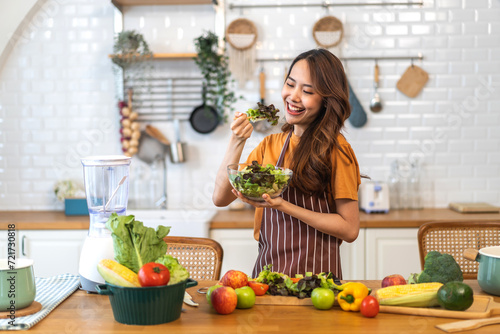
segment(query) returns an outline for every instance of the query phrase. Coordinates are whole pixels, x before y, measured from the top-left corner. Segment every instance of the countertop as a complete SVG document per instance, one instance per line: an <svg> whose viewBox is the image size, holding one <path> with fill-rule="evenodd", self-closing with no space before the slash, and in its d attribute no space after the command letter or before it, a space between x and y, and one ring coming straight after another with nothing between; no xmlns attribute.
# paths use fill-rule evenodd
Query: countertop
<svg viewBox="0 0 500 334"><path fill-rule="evenodd" d="M317 333L325 332L348 333L445 333L434 326L462 320L457 319L386 313L380 313L374 318L365 318L358 312L346 312L335 306L329 310L317 310L312 306L288 306L256 305L249 309L237 309L229 315L219 315L207 304L205 296L197 293L198 288L215 284L215 282L203 281L197 286L187 289L199 307L182 306L186 311L182 313L179 319L169 323L150 326L121 324L115 321L108 297L103 295L89 294L83 291L77 291L57 307L44 319L28 331L32 333L134 333L138 332L159 333L187 333L191 334L224 333ZM491 325L477 329L473 333L498 333L500 325ZM478 286L477 281L466 281L473 289L475 295L484 294ZM372 289L380 288L380 281L361 281ZM500 302L500 297L494 297L495 302Z"/></svg>
<svg viewBox="0 0 500 334"><path fill-rule="evenodd" d="M392 211L387 214L367 214L360 211L360 228L417 228L424 223L432 221L445 221L449 220L458 221L477 221L500 220L500 213L459 213L449 209L425 209L421 210L404 210ZM67 216L61 211L0 211L0 230L4 230L8 229L9 224L14 224L17 230L57 230L66 229L71 230L88 229L89 224L89 220L88 216ZM210 226L211 229L230 229L253 228L253 210L219 210L211 221Z"/></svg>

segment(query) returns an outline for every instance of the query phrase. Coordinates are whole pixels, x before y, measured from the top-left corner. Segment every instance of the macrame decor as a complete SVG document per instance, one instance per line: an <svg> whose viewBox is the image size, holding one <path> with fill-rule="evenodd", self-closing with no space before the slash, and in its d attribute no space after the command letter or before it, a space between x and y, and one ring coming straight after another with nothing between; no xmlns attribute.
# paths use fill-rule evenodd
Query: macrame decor
<svg viewBox="0 0 500 334"><path fill-rule="evenodd" d="M316 22L313 28L313 37L319 47L320 46L326 48L337 46L341 41L343 37L343 26L340 20L333 16L327 16L322 18Z"/></svg>
<svg viewBox="0 0 500 334"><path fill-rule="evenodd" d="M257 29L253 22L247 19L241 18L235 20L228 25L226 32L226 40L230 46L228 49L230 71L238 82L240 86L244 86L245 82L253 78L255 69L255 50L254 46L257 40Z"/></svg>

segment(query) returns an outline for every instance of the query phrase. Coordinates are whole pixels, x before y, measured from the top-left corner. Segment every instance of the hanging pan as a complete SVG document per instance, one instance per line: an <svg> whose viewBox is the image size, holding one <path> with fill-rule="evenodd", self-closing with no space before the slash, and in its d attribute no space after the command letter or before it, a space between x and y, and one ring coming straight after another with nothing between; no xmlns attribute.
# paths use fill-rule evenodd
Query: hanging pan
<svg viewBox="0 0 500 334"><path fill-rule="evenodd" d="M189 120L191 125L193 129L199 133L206 134L211 132L215 130L219 123L219 116L215 108L206 104L206 87L207 86L203 85L203 91L202 95L203 103L199 106L194 109L191 114Z"/></svg>

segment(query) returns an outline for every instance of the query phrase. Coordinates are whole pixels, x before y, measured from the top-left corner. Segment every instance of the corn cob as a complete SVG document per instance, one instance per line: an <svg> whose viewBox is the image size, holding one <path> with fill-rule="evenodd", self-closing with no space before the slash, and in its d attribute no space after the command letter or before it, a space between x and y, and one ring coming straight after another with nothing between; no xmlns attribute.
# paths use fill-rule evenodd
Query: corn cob
<svg viewBox="0 0 500 334"><path fill-rule="evenodd" d="M103 259L98 263L97 268L98 271L104 279L107 282L115 285L127 287L139 287L141 286L138 279L138 276L135 272L113 260L107 259Z"/></svg>
<svg viewBox="0 0 500 334"><path fill-rule="evenodd" d="M421 283L419 284L396 285L378 289L376 292L376 297L380 305L413 307L430 307L439 305L437 298L437 292L442 285L441 283Z"/></svg>

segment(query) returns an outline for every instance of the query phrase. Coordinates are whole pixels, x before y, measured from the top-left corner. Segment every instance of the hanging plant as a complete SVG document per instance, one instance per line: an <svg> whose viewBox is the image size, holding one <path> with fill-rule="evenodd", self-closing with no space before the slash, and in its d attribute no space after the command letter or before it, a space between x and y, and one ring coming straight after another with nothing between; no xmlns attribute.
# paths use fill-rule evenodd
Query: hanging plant
<svg viewBox="0 0 500 334"><path fill-rule="evenodd" d="M231 73L229 69L229 65L228 58L225 54L225 47L222 53L218 53L218 36L212 32L208 31L194 40L197 56L194 60L196 64L199 68L204 79L204 85L206 89L203 94L203 99L207 105L215 106L221 120L227 121L226 109L233 110L232 104L238 99L230 88L234 81L231 77Z"/></svg>
<svg viewBox="0 0 500 334"><path fill-rule="evenodd" d="M151 58L153 55L149 48L148 44L144 39L143 35L133 30L120 32L115 38L115 41L113 49L112 61L116 64L122 67L125 67L131 64Z"/></svg>

